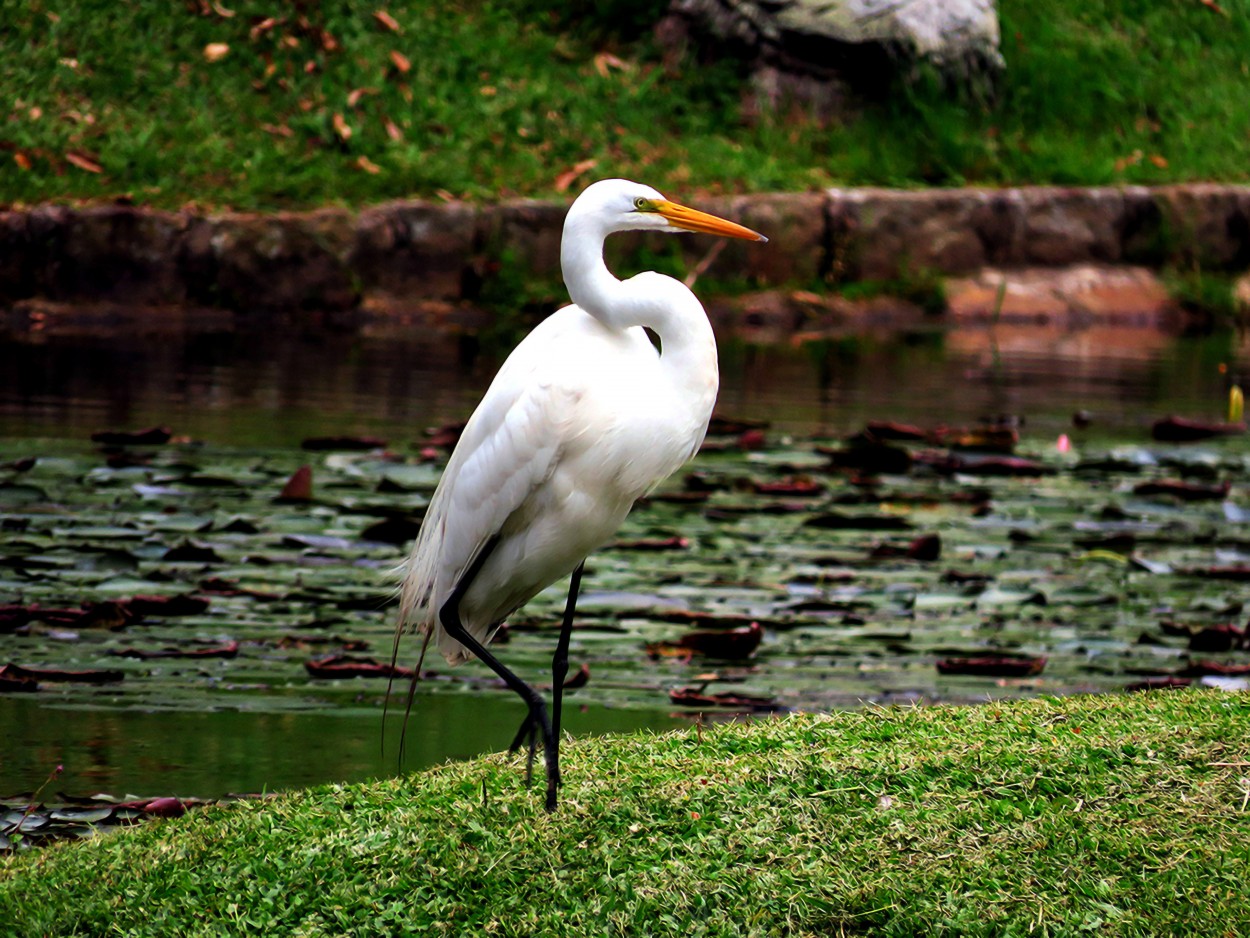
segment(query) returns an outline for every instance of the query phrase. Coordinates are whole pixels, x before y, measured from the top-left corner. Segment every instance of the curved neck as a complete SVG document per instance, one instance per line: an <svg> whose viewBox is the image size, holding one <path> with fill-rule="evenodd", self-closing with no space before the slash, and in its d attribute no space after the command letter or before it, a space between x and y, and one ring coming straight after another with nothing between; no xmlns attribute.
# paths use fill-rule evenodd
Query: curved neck
<svg viewBox="0 0 1250 938"><path fill-rule="evenodd" d="M592 217L580 216L571 211L565 221L561 246L561 264L563 277L572 302L610 328L621 330L640 323L619 321L625 317L625 311L619 308L622 300L621 281L609 271L603 257L604 243L609 232Z"/></svg>
<svg viewBox="0 0 1250 938"><path fill-rule="evenodd" d="M661 370L672 383L672 387L690 396L696 412L702 412L704 424L714 401L718 384L716 339L705 312L695 295L679 281L653 272L623 282L607 269L602 250L608 232L596 219L571 215L566 220L561 250L562 270L572 302L607 328L622 333L634 327L647 327L659 335Z"/></svg>

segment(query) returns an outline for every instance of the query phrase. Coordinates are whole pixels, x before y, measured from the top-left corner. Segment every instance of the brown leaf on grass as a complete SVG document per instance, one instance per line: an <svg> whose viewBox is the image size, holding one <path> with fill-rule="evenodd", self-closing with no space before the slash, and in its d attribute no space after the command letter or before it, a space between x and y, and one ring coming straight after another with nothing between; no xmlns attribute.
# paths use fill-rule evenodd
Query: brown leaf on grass
<svg viewBox="0 0 1250 938"><path fill-rule="evenodd" d="M203 55L206 61L210 63L218 62L229 54L230 46L226 43L218 42L206 44L203 50Z"/></svg>
<svg viewBox="0 0 1250 938"><path fill-rule="evenodd" d="M1214 0L1198 0L1202 5L1213 12L1222 16L1229 17L1227 11Z"/></svg>
<svg viewBox="0 0 1250 938"><path fill-rule="evenodd" d="M319 42L321 47L324 52L331 53L338 51L341 47L341 45L335 36L326 30L322 29L319 33Z"/></svg>
<svg viewBox="0 0 1250 938"><path fill-rule="evenodd" d="M1129 167L1136 165L1141 162L1144 154L1139 148L1127 156L1118 158L1114 163L1115 171L1120 172Z"/></svg>
<svg viewBox="0 0 1250 938"><path fill-rule="evenodd" d="M411 69L411 64L409 59L397 50L392 50L389 55L392 62L398 71L402 74L407 74Z"/></svg>
<svg viewBox="0 0 1250 938"><path fill-rule="evenodd" d="M285 18L269 17L252 27L249 31L249 38L254 41L285 21Z"/></svg>
<svg viewBox="0 0 1250 938"><path fill-rule="evenodd" d="M597 165L597 160L592 158L580 161L570 168L560 173L556 178L553 184L554 189L558 192L565 192L579 176Z"/></svg>
<svg viewBox="0 0 1250 938"><path fill-rule="evenodd" d="M608 77L611 70L630 71L633 66L613 54L605 52L602 52L595 55L593 61L596 71L603 77Z"/></svg>
<svg viewBox="0 0 1250 938"><path fill-rule="evenodd" d="M101 173L103 169L99 162L95 159L84 154L72 151L68 151L65 155L65 159L73 165L85 171L93 173Z"/></svg>
<svg viewBox="0 0 1250 938"><path fill-rule="evenodd" d="M1152 154L1149 158L1150 162L1158 168L1165 169L1167 168L1169 164L1166 158L1159 154Z"/></svg>
<svg viewBox="0 0 1250 938"><path fill-rule="evenodd" d="M263 131L274 136L289 138L293 137L294 133L286 124L278 125L263 123L259 126Z"/></svg>
<svg viewBox="0 0 1250 938"><path fill-rule="evenodd" d="M375 95L378 93L377 89L368 87L354 89L350 92L347 98L347 102L348 106L354 108L365 95Z"/></svg>
<svg viewBox="0 0 1250 938"><path fill-rule="evenodd" d="M347 123L342 114L336 112L333 116L332 122L335 133L339 138L345 142L351 139L353 133L352 129Z"/></svg>
<svg viewBox="0 0 1250 938"><path fill-rule="evenodd" d="M366 157L362 155L355 162L356 167L369 174L375 175L381 172L381 168Z"/></svg>
<svg viewBox="0 0 1250 938"><path fill-rule="evenodd" d="M28 155L21 151L17 151L14 155L14 160L21 170L27 171L31 169L32 163Z"/></svg>
<svg viewBox="0 0 1250 938"><path fill-rule="evenodd" d="M402 33L402 28L396 19L390 13L385 10L377 10L372 15L375 21L384 28L395 33Z"/></svg>
<svg viewBox="0 0 1250 938"><path fill-rule="evenodd" d="M402 131L398 125L388 117L384 121L385 130L389 138L393 141L397 142L401 140L403 136Z"/></svg>

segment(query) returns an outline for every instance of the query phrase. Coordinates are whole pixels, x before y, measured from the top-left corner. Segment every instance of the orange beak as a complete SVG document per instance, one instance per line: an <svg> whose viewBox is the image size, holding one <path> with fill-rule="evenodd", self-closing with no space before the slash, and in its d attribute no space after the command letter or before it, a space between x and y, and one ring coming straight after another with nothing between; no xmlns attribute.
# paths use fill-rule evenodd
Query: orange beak
<svg viewBox="0 0 1250 938"><path fill-rule="evenodd" d="M661 215L672 225L685 230L722 236L764 242L769 241L766 237L748 228L707 213L696 210L680 204L664 200L656 200L652 203L655 212Z"/></svg>

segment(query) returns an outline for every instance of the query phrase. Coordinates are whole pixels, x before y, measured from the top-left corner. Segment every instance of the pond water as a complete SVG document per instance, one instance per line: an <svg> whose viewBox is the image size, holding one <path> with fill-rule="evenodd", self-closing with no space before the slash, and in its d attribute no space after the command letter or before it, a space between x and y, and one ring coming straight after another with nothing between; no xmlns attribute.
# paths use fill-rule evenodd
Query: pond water
<svg viewBox="0 0 1250 938"><path fill-rule="evenodd" d="M1194 631L1239 616L1243 597L1237 576L1250 550L1244 483L1249 448L1242 436L1182 446L1151 441L1150 422L1168 413L1213 421L1224 419L1230 382L1248 366L1239 335L1171 336L1145 329L1066 332L1037 328L945 330L936 325L903 333L848 335L799 346L724 343L720 415L769 422L763 450L741 451L729 432L631 517L618 543L590 562L573 662L590 664L590 682L567 699L566 727L576 733L686 726L700 707L675 707L667 692L679 687L752 696L779 708L831 708L871 701L972 701L1010 695L1119 689L1146 676L1191 674L1196 657L1189 634L1159 631L1165 619ZM100 685L42 682L37 693L0 693L0 795L33 791L61 764L53 789L78 796L99 791L210 797L393 774L398 764L398 718L382 728L383 679L319 680L304 672L307 659L348 648L383 660L389 656L386 570L402 557L403 546L361 536L370 523L420 509L439 471L419 458L429 428L467 417L498 361L471 343L382 323L292 325L291 319L246 331L212 318L108 323L69 316L0 333L0 602L59 609L153 594L208 596L204 611L103 626L42 621L0 632L0 659L34 667L121 669L125 680ZM1023 417L1017 454L1041 468L1033 474L940 463L933 441L901 447L917 461L872 483L829 467L827 450L871 420L972 427L989 414ZM504 747L520 719L519 704L477 665L446 669L420 685L406 742L405 770ZM518 616L501 656L541 684L564 588L557 584ZM695 628L738 628L754 620L765 625L762 647L749 661L685 656L655 647ZM1048 658L1041 673L1014 677L938 673L935 660L993 652ZM108 465L93 430L168 425L177 439ZM381 436L392 454L301 451L306 437ZM313 466L316 496L311 503L273 504L282 483L301 463ZM134 658L130 651L207 649L238 642L231 658ZM917 536L939 535L940 560L907 554ZM1141 482L1162 479L1192 486L1149 495ZM1214 654L1236 670L1245 653ZM1090 427L1073 427L1076 410L1089 411Z"/></svg>

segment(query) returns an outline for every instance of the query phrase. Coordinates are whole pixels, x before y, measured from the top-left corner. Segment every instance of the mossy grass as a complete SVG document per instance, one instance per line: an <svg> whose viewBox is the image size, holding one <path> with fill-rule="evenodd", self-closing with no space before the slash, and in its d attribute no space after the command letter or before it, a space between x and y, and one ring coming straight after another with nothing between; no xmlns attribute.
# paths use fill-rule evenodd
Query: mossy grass
<svg viewBox="0 0 1250 938"><path fill-rule="evenodd" d="M992 703L976 707L893 708L705 726L662 735L576 739L565 744L565 785L556 814L542 811L540 787L524 789L519 761L498 756L447 765L406 778L354 785L333 785L210 810L89 841L28 852L0 864L0 920L13 935L371 935L376 934L473 935L1233 935L1250 933L1250 699L1246 694L1185 691Z"/></svg>
<svg viewBox="0 0 1250 938"><path fill-rule="evenodd" d="M922 75L877 93L837 120L820 119L798 104L755 118L743 104L748 81L743 64L729 56L667 60L648 30L664 3L562 6L541 0L476 0L453 5L397 0L385 6L354 0L308 5L261 0L61 4L0 0L0 116L0 204L126 198L142 204L271 210L333 204L358 205L404 197L488 199L519 195L557 196L564 172L582 165L582 179L613 174L641 178L672 192L802 190L826 185L1091 184L1250 179L1250 96L1246 92L1250 19L1229 4L1002 0L1000 16L1007 70L994 95L961 95Z"/></svg>

